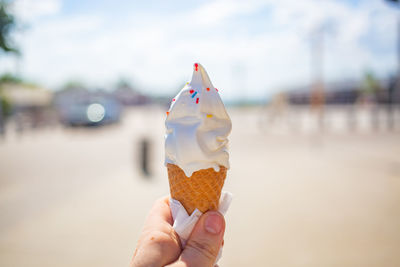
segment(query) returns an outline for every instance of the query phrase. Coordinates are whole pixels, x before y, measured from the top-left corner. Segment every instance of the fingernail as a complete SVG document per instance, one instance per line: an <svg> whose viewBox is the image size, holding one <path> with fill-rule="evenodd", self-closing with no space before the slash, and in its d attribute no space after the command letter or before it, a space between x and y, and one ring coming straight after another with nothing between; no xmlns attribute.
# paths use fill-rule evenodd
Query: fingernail
<svg viewBox="0 0 400 267"><path fill-rule="evenodd" d="M212 234L219 234L221 231L223 227L223 220L222 215L216 212L213 212L207 216L205 220L204 227L206 231Z"/></svg>

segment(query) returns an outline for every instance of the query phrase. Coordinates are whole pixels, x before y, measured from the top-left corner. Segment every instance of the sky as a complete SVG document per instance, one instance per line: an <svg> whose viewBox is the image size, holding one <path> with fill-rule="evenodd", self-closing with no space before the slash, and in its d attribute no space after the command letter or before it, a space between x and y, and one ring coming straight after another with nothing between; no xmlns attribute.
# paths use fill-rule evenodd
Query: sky
<svg viewBox="0 0 400 267"><path fill-rule="evenodd" d="M113 0L16 0L13 9L23 28L15 37L23 56L18 60L9 56L0 58L0 72L8 71L17 72L25 78L51 89L56 89L69 80L79 80L93 87L109 88L120 78L128 79L141 91L157 95L172 95L177 93L185 82L190 80L193 62L199 62L206 68L214 85L225 99L238 100L262 99L280 90L309 85L312 79L311 52L315 33L319 32L323 42L323 78L326 82L361 79L365 71L372 71L379 77L386 77L396 71L396 25L399 10L381 0L303 0L299 1L283 0L232 0L176 1L151 0L145 1Z"/></svg>

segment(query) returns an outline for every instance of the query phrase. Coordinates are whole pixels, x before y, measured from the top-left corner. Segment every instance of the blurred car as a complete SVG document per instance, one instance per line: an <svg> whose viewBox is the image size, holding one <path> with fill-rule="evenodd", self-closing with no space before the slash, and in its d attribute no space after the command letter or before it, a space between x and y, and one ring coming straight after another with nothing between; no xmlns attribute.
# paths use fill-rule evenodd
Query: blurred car
<svg viewBox="0 0 400 267"><path fill-rule="evenodd" d="M111 99L102 99L100 100L89 101L79 102L75 102L62 109L60 113L62 123L71 126L91 126L112 123L120 121L121 112L121 108L120 104L116 101Z"/></svg>
<svg viewBox="0 0 400 267"><path fill-rule="evenodd" d="M55 105L58 111L60 117L60 121L65 125L72 126L91 126L100 125L118 122L120 120L122 108L121 104L113 97L111 95L104 92L91 92L81 89L75 89L73 90L69 90L58 92L55 98Z"/></svg>

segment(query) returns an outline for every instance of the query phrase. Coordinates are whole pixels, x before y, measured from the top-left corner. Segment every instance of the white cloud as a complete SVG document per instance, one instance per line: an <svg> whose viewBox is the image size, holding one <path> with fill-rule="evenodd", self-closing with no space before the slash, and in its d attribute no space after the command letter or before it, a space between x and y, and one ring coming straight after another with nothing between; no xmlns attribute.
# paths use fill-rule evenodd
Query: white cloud
<svg viewBox="0 0 400 267"><path fill-rule="evenodd" d="M207 2L199 7L172 14L133 13L131 17L116 26L113 21L99 14L78 14L66 17L53 5L52 12L61 14L32 23L32 30L24 36L23 44L24 50L23 73L50 86L55 86L71 77L81 77L94 85L104 85L114 80L120 75L132 77L135 82L145 88L153 89L161 93L172 93L178 90L177 86L191 76L191 64L199 60L207 69L216 87L221 87L222 96L230 98L263 96L269 92L290 85L304 85L310 81L310 35L319 25L329 23L331 30L326 33L325 78L331 79L358 77L366 67L377 70L381 75L395 68L395 23L388 23L395 13L378 0L367 1L355 10L344 3L331 0L321 1L305 0L301 1L221 0ZM386 36L375 41L391 52L391 45L387 43L393 41L393 51L383 58L361 40L372 31Z"/></svg>
<svg viewBox="0 0 400 267"><path fill-rule="evenodd" d="M34 20L37 18L44 16L58 14L61 9L61 0L16 0L13 5L14 13L21 19L29 22Z"/></svg>
<svg viewBox="0 0 400 267"><path fill-rule="evenodd" d="M189 14L188 18L192 18L196 23L201 24L210 25L214 25L221 22L226 19L239 15L246 14L250 13L254 11L259 7L265 4L259 1L250 0L246 1L230 0L221 0L217 1L213 1L205 4L196 10L195 10Z"/></svg>

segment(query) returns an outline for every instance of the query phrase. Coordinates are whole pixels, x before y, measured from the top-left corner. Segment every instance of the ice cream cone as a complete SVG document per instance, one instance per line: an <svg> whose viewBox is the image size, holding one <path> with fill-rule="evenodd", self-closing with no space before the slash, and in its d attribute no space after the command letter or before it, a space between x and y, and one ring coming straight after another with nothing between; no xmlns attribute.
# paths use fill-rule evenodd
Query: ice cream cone
<svg viewBox="0 0 400 267"><path fill-rule="evenodd" d="M197 208L199 210L204 213L209 210L217 210L219 201L227 170L224 166L220 166L219 172L217 172L212 168L206 169L202 169L193 173L191 177L187 177L182 169L176 165L172 164L167 164L171 197L179 201L185 208L189 215Z"/></svg>

